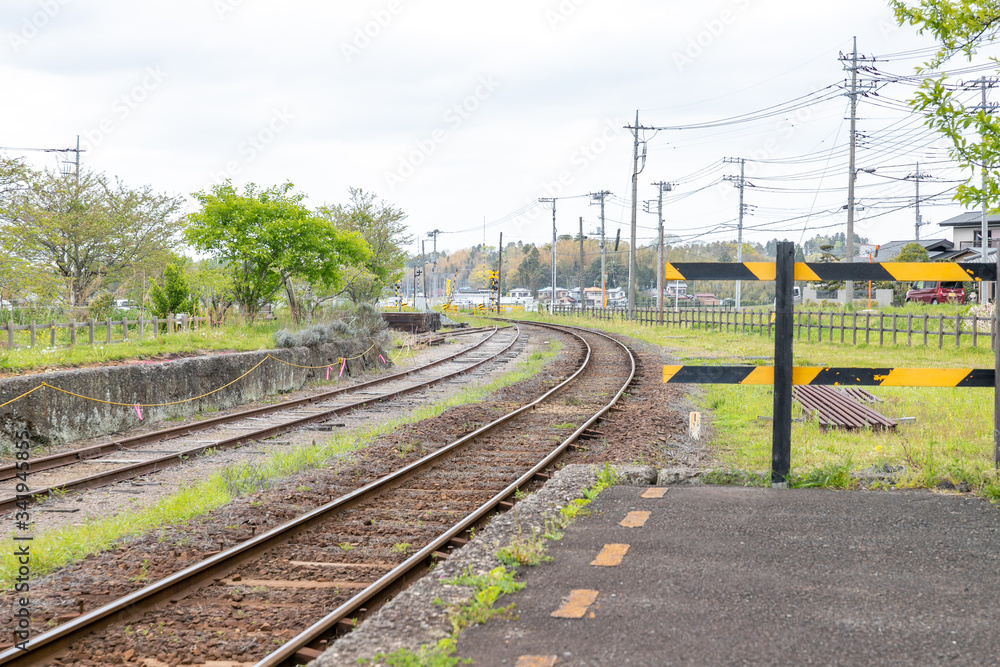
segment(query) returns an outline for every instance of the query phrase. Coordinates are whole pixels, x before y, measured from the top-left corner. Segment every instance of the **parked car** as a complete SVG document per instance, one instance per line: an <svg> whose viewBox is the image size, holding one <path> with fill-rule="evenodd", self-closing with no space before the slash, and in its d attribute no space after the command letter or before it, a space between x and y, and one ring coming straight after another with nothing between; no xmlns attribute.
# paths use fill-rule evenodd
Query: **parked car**
<svg viewBox="0 0 1000 667"><path fill-rule="evenodd" d="M914 283L904 298L908 302L920 302L933 304L944 303L953 300L965 304L966 296L963 282L920 281Z"/></svg>
<svg viewBox="0 0 1000 667"><path fill-rule="evenodd" d="M792 291L792 302L793 306L803 304L803 294L802 289L798 286L793 286ZM772 302L772 307L776 307L776 298Z"/></svg>

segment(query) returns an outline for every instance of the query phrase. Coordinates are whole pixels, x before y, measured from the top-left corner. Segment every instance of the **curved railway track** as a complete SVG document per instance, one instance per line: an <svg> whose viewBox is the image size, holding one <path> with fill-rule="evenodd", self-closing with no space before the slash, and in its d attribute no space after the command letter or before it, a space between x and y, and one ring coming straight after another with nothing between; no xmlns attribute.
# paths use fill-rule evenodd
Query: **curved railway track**
<svg viewBox="0 0 1000 667"><path fill-rule="evenodd" d="M31 480L44 486L32 490L32 498L101 487L160 471L211 451L220 451L237 448L382 402L389 401L430 387L470 372L510 352L521 336L517 326L509 328L513 335L503 329L494 329L489 336L455 353L421 366L346 387L272 405L265 406L121 439L93 446L36 458L31 461ZM103 465L102 458L127 452L141 457L143 446L171 441L175 451L125 465L112 464L113 468L73 479L47 482L45 472L76 465L90 466ZM238 435L194 442L195 446L188 446L194 434L222 428L250 430ZM0 496L0 514L16 509L16 495ZM14 479L17 469L14 463L0 466L0 483ZM471 362L464 359L474 353L482 355ZM265 417L275 423L263 426L260 420ZM457 371L448 365L463 364Z"/></svg>
<svg viewBox="0 0 1000 667"><path fill-rule="evenodd" d="M450 549L464 545L471 530L499 511L511 508L517 491L547 477L546 473L575 441L586 436L609 411L635 378L636 359L625 345L599 332L576 333L569 327L543 325L549 329L569 333L578 340L576 371L544 394L488 424L399 469L390 462L368 472L373 480L318 508L31 639L26 652L12 648L0 654L0 664L46 664L58 654L76 664L101 664L102 657L122 655L173 664L219 659L263 665L302 665L407 583L425 572L436 559L447 558Z"/></svg>

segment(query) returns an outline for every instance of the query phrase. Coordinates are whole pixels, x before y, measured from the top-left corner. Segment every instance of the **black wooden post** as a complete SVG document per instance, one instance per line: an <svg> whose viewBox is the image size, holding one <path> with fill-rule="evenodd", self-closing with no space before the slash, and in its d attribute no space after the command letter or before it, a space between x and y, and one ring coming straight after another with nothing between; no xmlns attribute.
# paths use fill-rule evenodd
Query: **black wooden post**
<svg viewBox="0 0 1000 667"><path fill-rule="evenodd" d="M1000 470L1000 337L994 347L995 360L994 433L994 461L996 470ZM994 321L993 325L994 331L1000 334L1000 312L997 308L1000 304L1000 248L996 252L996 261L998 282L994 283ZM986 288L985 283L981 287Z"/></svg>
<svg viewBox="0 0 1000 667"><path fill-rule="evenodd" d="M786 488L790 467L790 458L793 356L792 351L794 255L794 242L778 242L777 247L776 270L775 334L772 453L771 483L773 488Z"/></svg>

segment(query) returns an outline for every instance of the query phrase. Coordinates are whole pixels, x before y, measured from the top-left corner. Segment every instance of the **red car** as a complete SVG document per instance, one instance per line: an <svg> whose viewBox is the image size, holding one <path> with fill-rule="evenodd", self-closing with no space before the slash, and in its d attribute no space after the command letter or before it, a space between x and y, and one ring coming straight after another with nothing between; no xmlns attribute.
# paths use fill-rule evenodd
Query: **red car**
<svg viewBox="0 0 1000 667"><path fill-rule="evenodd" d="M965 303L965 296L964 283L960 282L921 281L914 283L911 289L907 291L905 301L910 302L920 302L934 304L945 303L952 299L960 303Z"/></svg>

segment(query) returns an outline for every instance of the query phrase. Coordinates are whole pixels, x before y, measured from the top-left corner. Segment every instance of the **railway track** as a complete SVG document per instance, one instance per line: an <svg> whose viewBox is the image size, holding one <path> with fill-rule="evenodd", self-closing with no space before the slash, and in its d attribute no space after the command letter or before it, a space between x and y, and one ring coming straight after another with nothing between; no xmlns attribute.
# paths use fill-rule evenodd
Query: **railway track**
<svg viewBox="0 0 1000 667"><path fill-rule="evenodd" d="M44 498L52 495L100 487L158 472L209 452L238 448L296 429L302 428L379 403L389 401L474 371L485 364L509 353L519 341L520 333L516 326L505 329L493 329L487 337L455 353L419 367L345 387L278 404L265 406L43 457L34 458L31 463L32 498ZM13 483L17 469L14 463L0 466L0 514L14 511L17 502ZM68 465L87 469L87 474L73 478L66 478ZM161 447L170 440L170 452L147 447ZM132 459L121 462L123 452Z"/></svg>
<svg viewBox="0 0 1000 667"><path fill-rule="evenodd" d="M545 325L549 329L570 333L577 339L574 368L567 378L507 414L406 465L375 454L362 466L370 480L324 505L214 555L29 640L27 653L13 648L0 653L0 664L51 664L56 655L73 664L97 665L110 656L125 656L126 664L169 665L224 659L240 664L279 665L304 664L388 597L467 541L470 531L495 513L511 508L517 491L547 477L546 472L575 441L595 435L594 424L607 414L635 377L635 358L625 346L603 334L570 332L570 328Z"/></svg>

